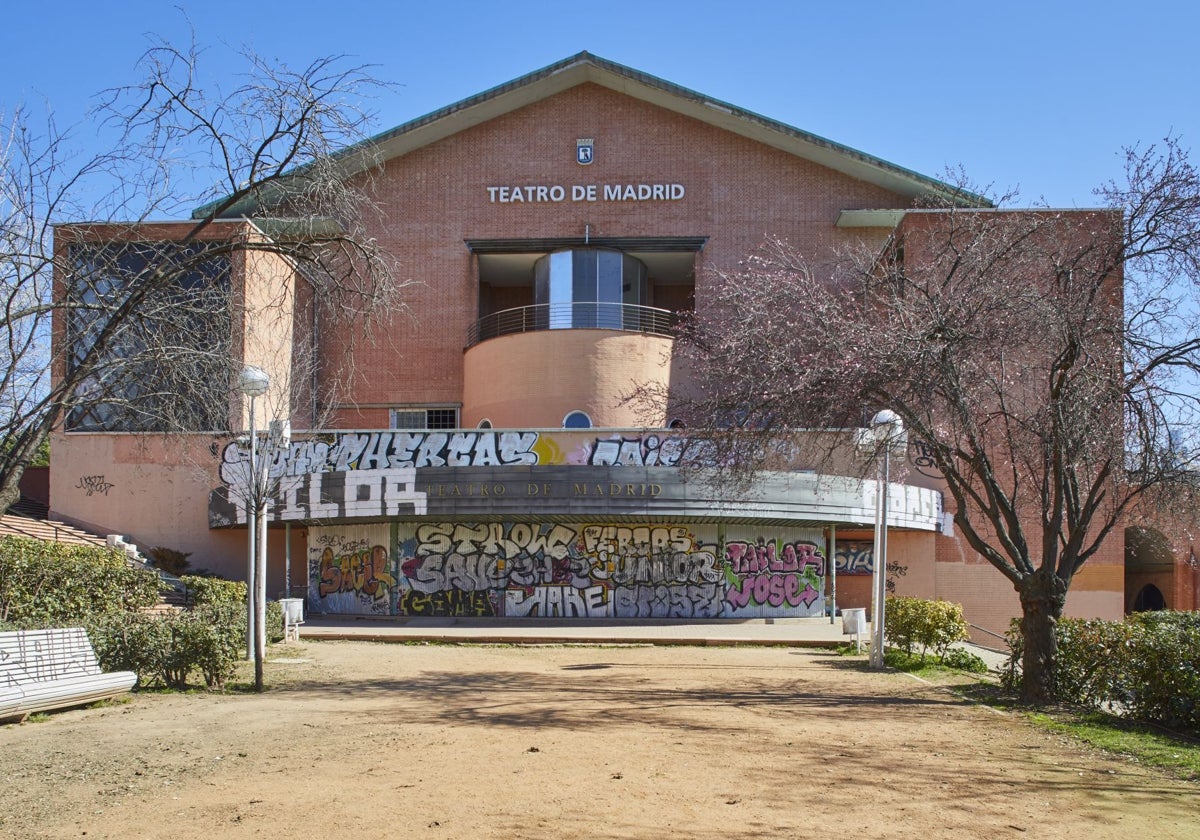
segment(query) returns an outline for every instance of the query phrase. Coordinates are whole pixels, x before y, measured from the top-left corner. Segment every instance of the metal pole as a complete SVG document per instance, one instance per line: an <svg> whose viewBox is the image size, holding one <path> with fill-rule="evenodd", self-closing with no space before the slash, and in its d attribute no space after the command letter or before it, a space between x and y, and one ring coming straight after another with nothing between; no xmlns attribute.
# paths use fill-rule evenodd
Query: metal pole
<svg viewBox="0 0 1200 840"><path fill-rule="evenodd" d="M265 474L261 485L264 492L260 493L260 504L258 528L258 559L256 571L256 583L254 599L256 613L255 678L256 691L263 691L263 671L266 642L266 564L268 531L265 507Z"/></svg>
<svg viewBox="0 0 1200 840"><path fill-rule="evenodd" d="M257 479L255 468L256 456L255 397L251 394L249 411L250 427L250 460L247 472L247 493L246 500L248 535L247 596L246 660L253 660L256 637L255 628L254 590L257 545L256 543Z"/></svg>
<svg viewBox="0 0 1200 840"><path fill-rule="evenodd" d="M837 546L836 525L831 525L830 530L829 564L831 583L831 594L830 623L834 625L837 609L837 582L836 559Z"/></svg>
<svg viewBox="0 0 1200 840"><path fill-rule="evenodd" d="M292 598L291 572L290 521L286 521L284 527L285 557L285 597Z"/></svg>
<svg viewBox="0 0 1200 840"><path fill-rule="evenodd" d="M890 476L890 450L892 443L890 435L885 448L882 471L881 496L879 503L880 517L876 542L879 549L875 559L875 566L877 574L875 595L876 601L872 632L871 667L877 669L884 668L884 628L885 616L887 544L888 496Z"/></svg>

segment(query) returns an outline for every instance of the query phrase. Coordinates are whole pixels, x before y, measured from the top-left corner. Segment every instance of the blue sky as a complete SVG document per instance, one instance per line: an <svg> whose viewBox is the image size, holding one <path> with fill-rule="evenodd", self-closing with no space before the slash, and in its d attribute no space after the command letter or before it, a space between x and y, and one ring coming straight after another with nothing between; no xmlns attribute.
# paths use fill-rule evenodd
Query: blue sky
<svg viewBox="0 0 1200 840"><path fill-rule="evenodd" d="M10 3L3 13L6 45L0 53L0 110L8 113L17 103L52 108L61 127L79 125L75 138L84 151L93 132L86 122L90 98L100 90L137 81L136 60L156 36L183 45L190 25L207 52L208 79L241 67L232 53L243 46L298 67L319 56L344 53L373 66L375 75L398 85L372 102L380 131L584 50L933 176L960 165L975 183L1001 190L1019 186L1023 204L1043 199L1056 207L1094 206L1093 187L1121 174L1121 147L1155 142L1170 131L1200 151L1200 66L1195 41L1200 28L1200 5L1187 2L964 2L688 2L359 2L246 3L217 0L174 7L160 0L60 0L55 4Z"/></svg>

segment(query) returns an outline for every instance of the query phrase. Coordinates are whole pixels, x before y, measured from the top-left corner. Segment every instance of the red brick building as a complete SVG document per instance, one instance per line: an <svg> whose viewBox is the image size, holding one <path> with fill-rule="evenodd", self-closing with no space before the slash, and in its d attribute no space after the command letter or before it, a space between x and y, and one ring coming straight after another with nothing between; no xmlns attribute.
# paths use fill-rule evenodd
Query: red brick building
<svg viewBox="0 0 1200 840"><path fill-rule="evenodd" d="M875 484L850 477L783 472L765 475L760 496L745 499L685 482L674 467L680 435L669 416L643 417L621 399L636 382L675 385L683 374L667 364L674 314L705 305L710 269L731 267L770 234L813 254L852 241L883 247L908 210L927 197L955 194L947 184L628 68L583 53L381 134L372 142L383 163L370 185L381 212L373 232L410 280L406 306L377 332L316 336L318 351L329 370L350 354L360 375L340 389L315 389L306 407L273 390L259 408L293 424L294 437L275 462L280 485L270 508L269 591L283 590L285 561L294 587L306 587L309 610L336 613L532 616L677 617L804 616L827 610L836 569L838 607L868 602ZM59 517L129 534L141 544L191 552L193 563L238 578L245 564L245 505L231 489L245 471L245 449L226 437L201 433L177 440L97 429L56 434L50 505ZM892 485L891 559L907 567L899 592L961 601L971 622L1000 633L1020 607L1010 585L952 534L936 479L914 470L912 482ZM1075 614L1116 618L1126 609L1124 549L1119 537L1075 579L1067 609ZM286 380L290 357L269 351L293 341L292 323L235 325L234 353ZM229 269L246 298L296 299L286 268L244 261ZM83 476L102 475L105 492L89 492ZM314 416L329 417L319 435L310 428ZM246 405L232 428L246 428Z"/></svg>

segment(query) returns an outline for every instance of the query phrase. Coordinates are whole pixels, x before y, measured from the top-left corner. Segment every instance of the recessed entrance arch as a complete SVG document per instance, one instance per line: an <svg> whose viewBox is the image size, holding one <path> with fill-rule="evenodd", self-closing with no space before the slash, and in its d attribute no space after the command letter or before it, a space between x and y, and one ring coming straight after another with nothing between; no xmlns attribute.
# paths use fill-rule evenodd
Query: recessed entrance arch
<svg viewBox="0 0 1200 840"><path fill-rule="evenodd" d="M1176 560L1175 550L1166 536L1156 529L1147 527L1130 527L1125 530L1125 579L1126 613L1173 608L1171 598Z"/></svg>
<svg viewBox="0 0 1200 840"><path fill-rule="evenodd" d="M1131 608L1131 612L1136 612L1162 610L1166 608L1166 601L1161 591L1154 584L1146 584L1137 594Z"/></svg>

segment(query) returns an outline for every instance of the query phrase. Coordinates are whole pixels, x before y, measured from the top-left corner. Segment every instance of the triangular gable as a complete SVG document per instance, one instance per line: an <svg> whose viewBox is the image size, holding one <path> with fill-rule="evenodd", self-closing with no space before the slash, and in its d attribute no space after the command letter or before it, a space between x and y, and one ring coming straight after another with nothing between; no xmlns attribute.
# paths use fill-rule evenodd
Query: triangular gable
<svg viewBox="0 0 1200 840"><path fill-rule="evenodd" d="M595 84L767 145L911 199L931 195L961 206L991 206L987 199L852 148L768 118L584 51L561 61L408 122L348 148L336 155L341 171L347 177L523 107L586 83ZM229 208L223 215L233 217L249 213L248 201ZM195 210L192 218L203 218L218 202L213 202Z"/></svg>

